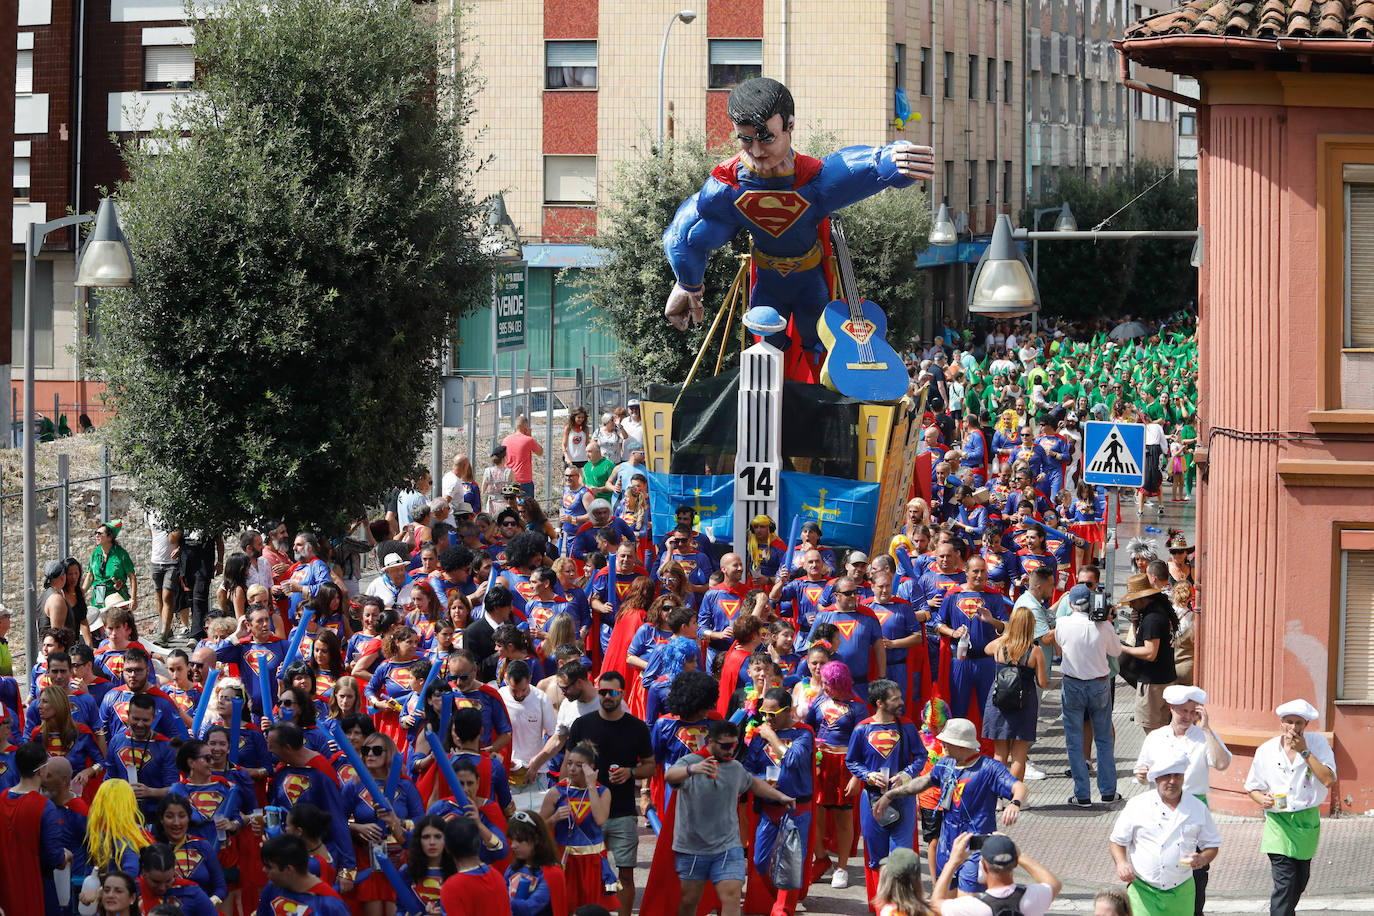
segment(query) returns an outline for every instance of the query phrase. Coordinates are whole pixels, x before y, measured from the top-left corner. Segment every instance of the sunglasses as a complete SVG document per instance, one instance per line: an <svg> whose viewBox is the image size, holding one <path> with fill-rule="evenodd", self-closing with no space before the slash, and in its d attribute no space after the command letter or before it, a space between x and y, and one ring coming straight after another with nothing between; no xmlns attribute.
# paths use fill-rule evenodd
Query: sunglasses
<svg viewBox="0 0 1374 916"><path fill-rule="evenodd" d="M206 663L200 662L189 662L188 665L191 669L202 669L206 667Z"/></svg>
<svg viewBox="0 0 1374 916"><path fill-rule="evenodd" d="M850 590L836 590L836 594L843 596L853 596L859 593L857 589L852 589Z"/></svg>
<svg viewBox="0 0 1374 916"><path fill-rule="evenodd" d="M600 689L596 692L602 697L615 697L620 695L622 691L618 689Z"/></svg>
<svg viewBox="0 0 1374 916"><path fill-rule="evenodd" d="M361 755L366 756L383 756L387 750L383 747L379 746L363 746L360 750Z"/></svg>
<svg viewBox="0 0 1374 916"><path fill-rule="evenodd" d="M465 682L470 680L474 677L473 673L469 672L469 673L455 675L456 680Z"/></svg>
<svg viewBox="0 0 1374 916"><path fill-rule="evenodd" d="M287 700L283 700L278 703L279 708L285 709L294 708L294 701Z"/></svg>
<svg viewBox="0 0 1374 916"><path fill-rule="evenodd" d="M732 741L727 743L723 742L718 742L717 745L722 751L731 752L737 747L738 743L737 741Z"/></svg>

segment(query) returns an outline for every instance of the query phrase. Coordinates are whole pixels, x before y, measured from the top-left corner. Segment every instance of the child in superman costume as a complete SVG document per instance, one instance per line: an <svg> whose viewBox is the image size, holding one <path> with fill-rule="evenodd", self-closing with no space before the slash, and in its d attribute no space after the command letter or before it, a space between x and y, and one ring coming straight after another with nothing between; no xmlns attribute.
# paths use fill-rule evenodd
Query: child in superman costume
<svg viewBox="0 0 1374 916"><path fill-rule="evenodd" d="M774 335L769 341L786 351L786 376L804 382L817 382L823 350L815 326L826 304L833 299L832 270L825 269L830 253L828 214L889 187L905 187L917 180L933 178L933 152L902 141L883 147L849 147L822 159L796 154L790 145L795 124L793 97L782 83L762 77L745 81L731 91L726 107L742 148L739 155L718 165L699 192L683 203L664 235L664 249L677 281L665 305L665 317L681 331L703 318L704 271L709 254L729 241L743 227L753 239L750 304L774 306L789 323L788 331Z"/></svg>

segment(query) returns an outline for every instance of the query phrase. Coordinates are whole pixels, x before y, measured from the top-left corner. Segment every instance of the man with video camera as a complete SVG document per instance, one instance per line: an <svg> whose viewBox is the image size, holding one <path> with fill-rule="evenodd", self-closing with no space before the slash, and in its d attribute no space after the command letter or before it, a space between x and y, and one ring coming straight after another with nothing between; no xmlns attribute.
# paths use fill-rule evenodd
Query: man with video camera
<svg viewBox="0 0 1374 916"><path fill-rule="evenodd" d="M1018 913L1022 916L1043 916L1063 886L1060 880L1046 867L1020 851L1010 838L1001 833L979 834L964 833L955 839L949 858L933 889L931 902L938 905L941 916L988 916ZM973 851L980 852L986 891L981 894L960 896L952 885L957 872ZM1019 884L1014 881L1014 871L1019 865L1036 883Z"/></svg>
<svg viewBox="0 0 1374 916"><path fill-rule="evenodd" d="M1057 620L1051 637L1062 655L1062 718L1074 790L1067 803L1084 809L1092 806L1088 766L1083 747L1083 730L1085 714L1092 724L1098 758L1097 779L1102 803L1118 802L1112 721L1111 670L1108 659L1121 656L1122 646L1111 620L1109 607L1095 600L1093 590L1081 583L1070 589L1066 599L1073 613Z"/></svg>

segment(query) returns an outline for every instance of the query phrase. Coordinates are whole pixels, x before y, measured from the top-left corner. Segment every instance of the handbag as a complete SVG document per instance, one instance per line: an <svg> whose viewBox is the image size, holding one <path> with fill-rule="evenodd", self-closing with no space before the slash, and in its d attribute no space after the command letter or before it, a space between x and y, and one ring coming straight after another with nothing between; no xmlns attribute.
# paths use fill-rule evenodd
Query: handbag
<svg viewBox="0 0 1374 916"><path fill-rule="evenodd" d="M774 887L780 890L793 890L802 888L805 868L805 841L795 819L788 813L780 821L778 834L768 866L768 876Z"/></svg>

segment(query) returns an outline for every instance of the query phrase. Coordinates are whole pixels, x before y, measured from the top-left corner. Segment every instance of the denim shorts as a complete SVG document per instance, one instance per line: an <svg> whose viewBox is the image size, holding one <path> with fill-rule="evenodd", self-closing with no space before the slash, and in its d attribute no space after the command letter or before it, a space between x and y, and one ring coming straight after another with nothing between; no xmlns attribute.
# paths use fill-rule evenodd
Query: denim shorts
<svg viewBox="0 0 1374 916"><path fill-rule="evenodd" d="M684 881L708 881L713 884L731 880L744 881L746 874L746 857L742 847L735 847L714 855L698 855L675 851L675 866L679 878Z"/></svg>

